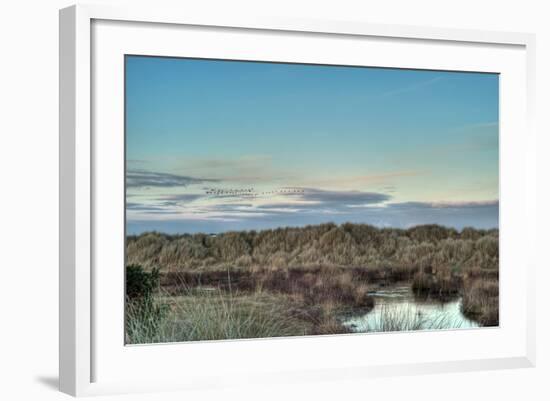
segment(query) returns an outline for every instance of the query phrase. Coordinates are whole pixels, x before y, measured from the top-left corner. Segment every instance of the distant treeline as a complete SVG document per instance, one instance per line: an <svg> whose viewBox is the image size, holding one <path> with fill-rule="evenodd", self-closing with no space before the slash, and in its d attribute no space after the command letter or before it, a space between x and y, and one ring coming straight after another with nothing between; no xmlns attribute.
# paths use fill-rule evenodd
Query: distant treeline
<svg viewBox="0 0 550 401"><path fill-rule="evenodd" d="M498 229L485 230L466 228L460 231L437 225L423 225L407 229L379 228L370 225L346 223L341 225L329 223L313 226L280 228L271 230L228 232L216 235L200 234L171 235L155 232L144 233L137 236L127 236L127 265L138 264L147 268L158 267L165 272L171 271L194 270L265 268L338 267L437 269L441 268L498 269L499 248Z"/></svg>

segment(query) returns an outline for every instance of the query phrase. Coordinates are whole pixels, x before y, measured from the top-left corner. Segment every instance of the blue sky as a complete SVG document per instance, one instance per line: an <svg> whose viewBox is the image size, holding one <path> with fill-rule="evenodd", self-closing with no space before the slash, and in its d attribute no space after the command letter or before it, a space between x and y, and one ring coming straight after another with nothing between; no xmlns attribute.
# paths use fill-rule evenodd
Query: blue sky
<svg viewBox="0 0 550 401"><path fill-rule="evenodd" d="M491 74L269 63L126 56L127 227L129 234L152 230L172 232L216 232L347 221L397 227L434 223L460 228L470 226L483 228L498 227L498 75Z"/></svg>

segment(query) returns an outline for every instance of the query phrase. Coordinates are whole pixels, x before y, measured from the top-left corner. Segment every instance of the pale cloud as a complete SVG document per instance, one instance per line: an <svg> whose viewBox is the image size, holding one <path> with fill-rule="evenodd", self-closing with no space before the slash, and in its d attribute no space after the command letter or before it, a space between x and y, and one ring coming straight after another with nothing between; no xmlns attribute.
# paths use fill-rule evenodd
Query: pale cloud
<svg viewBox="0 0 550 401"><path fill-rule="evenodd" d="M289 194L288 196L302 201L311 202L322 205L342 205L346 206L353 205L376 204L389 200L391 196L381 193L356 191L335 191L313 188L304 188L304 193Z"/></svg>
<svg viewBox="0 0 550 401"><path fill-rule="evenodd" d="M214 196L201 193L169 194L141 200L132 199L128 204L127 213L128 223L140 226L154 225L156 221L171 221L171 227L177 227L176 223L181 222L184 232L219 231L238 229L263 229L289 225L298 226L308 224L317 224L332 221L337 223L350 222L407 227L412 225L432 223L457 227L469 225L485 228L498 227L498 200L469 201L407 202L394 202L390 194L381 192L348 191L328 190L317 188L299 188L292 191L283 188L279 191L272 191L276 195L256 196L245 199L238 196Z"/></svg>
<svg viewBox="0 0 550 401"><path fill-rule="evenodd" d="M452 201L430 202L425 202L425 204L435 208L454 208L473 207L494 206L498 205L499 201L497 200L487 200L483 201Z"/></svg>
<svg viewBox="0 0 550 401"><path fill-rule="evenodd" d="M198 213L183 212L171 214L146 213L141 216L132 216L128 218L129 232L140 232L148 230L161 230L171 232L220 232L234 230L258 230L288 226L300 226L333 222L339 224L346 222L369 224L383 227L387 226L403 228L424 224L438 224L459 229L468 226L479 228L498 228L499 205L497 201L487 201L485 202L459 202L451 203L409 202L380 204L367 207L358 207L339 205L276 204L259 207L251 204L213 205L202 207Z"/></svg>
<svg viewBox="0 0 550 401"><path fill-rule="evenodd" d="M129 169L126 173L126 184L127 188L154 187L185 187L192 184L197 184L211 182L217 182L220 180L208 178L199 178L168 173L155 172L151 171L136 169Z"/></svg>
<svg viewBox="0 0 550 401"><path fill-rule="evenodd" d="M310 181L312 185L338 188L361 187L375 184L380 185L388 184L394 181L402 178L419 176L425 174L425 171L415 170L404 170L400 171L379 173L346 177L334 177ZM392 190L396 190L394 186Z"/></svg>

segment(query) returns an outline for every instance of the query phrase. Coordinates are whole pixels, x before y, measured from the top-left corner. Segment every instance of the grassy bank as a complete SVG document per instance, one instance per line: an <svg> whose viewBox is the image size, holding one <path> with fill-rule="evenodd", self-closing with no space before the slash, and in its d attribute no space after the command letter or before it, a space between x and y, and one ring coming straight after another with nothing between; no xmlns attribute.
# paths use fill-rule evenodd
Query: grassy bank
<svg viewBox="0 0 550 401"><path fill-rule="evenodd" d="M309 325L305 322L295 318L288 313L289 306L286 299L266 294L235 294L229 295L218 290L194 289L177 296L160 294L155 299L155 303L168 307L168 313L163 316L155 330L149 330L148 322L141 319L140 315L132 315L131 309L128 320L127 343L155 343L185 341L257 338L299 335L304 335L310 331Z"/></svg>
<svg viewBox="0 0 550 401"><path fill-rule="evenodd" d="M202 277L172 274L158 277L164 283L145 297L128 297L127 308L127 343L140 343L273 337L324 334L338 334L350 332L342 323L339 317L350 310L368 312L373 306L373 299L369 295L366 283L356 282L350 272L326 268L319 271L304 272L285 277L276 272L237 278L233 281L231 274ZM131 265L130 270L143 272L141 276L153 275L156 271L146 272L138 265Z"/></svg>

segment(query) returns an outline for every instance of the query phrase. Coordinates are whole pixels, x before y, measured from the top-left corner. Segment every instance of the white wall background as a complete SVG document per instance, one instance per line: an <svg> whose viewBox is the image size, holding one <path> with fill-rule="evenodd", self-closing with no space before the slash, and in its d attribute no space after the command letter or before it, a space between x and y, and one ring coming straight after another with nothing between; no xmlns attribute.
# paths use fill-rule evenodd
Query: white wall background
<svg viewBox="0 0 550 401"><path fill-rule="evenodd" d="M0 271L0 400L55 400L69 398L57 392L58 277L58 10L74 2L61 0L14 0L0 2ZM538 367L533 369L375 379L358 382L332 382L269 388L255 388L197 393L174 393L107 397L107 399L149 400L168 399L250 400L313 399L319 400L352 399L462 400L466 399L535 400L549 399L550 361L549 299L547 285L550 279L548 262L545 251L548 235L544 229L550 222L547 206L549 204L548 177L550 161L545 158L550 148L548 114L549 105L550 39L549 11L545 1L459 0L385 0L299 0L165 1L96 0L95 2L112 4L151 3L158 7L176 4L189 9L227 14L232 13L352 20L364 20L369 22L530 32L537 33L537 127L539 138L538 250L539 262L537 277Z"/></svg>

